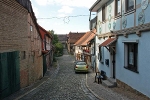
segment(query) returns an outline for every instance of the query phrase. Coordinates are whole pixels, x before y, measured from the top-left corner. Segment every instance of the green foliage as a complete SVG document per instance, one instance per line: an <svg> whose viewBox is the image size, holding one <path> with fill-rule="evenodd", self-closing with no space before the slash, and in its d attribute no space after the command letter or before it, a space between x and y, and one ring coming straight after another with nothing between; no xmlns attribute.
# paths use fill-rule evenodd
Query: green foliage
<svg viewBox="0 0 150 100"><path fill-rule="evenodd" d="M56 53L55 51L56 55L57 56L61 56L63 53L63 47L62 43L59 42L55 44Z"/></svg>
<svg viewBox="0 0 150 100"><path fill-rule="evenodd" d="M55 35L53 30L50 30L52 31L48 31L52 34L53 38L52 43L54 46L57 42L58 44L58 37L56 33Z"/></svg>
<svg viewBox="0 0 150 100"><path fill-rule="evenodd" d="M62 43L59 42L57 34L54 34L56 33L52 30L50 31L49 31L52 35L53 37L53 41L52 42L55 47L55 54L54 55L58 57L58 56L62 56L63 54L63 47ZM54 59L55 59L55 58L54 57Z"/></svg>

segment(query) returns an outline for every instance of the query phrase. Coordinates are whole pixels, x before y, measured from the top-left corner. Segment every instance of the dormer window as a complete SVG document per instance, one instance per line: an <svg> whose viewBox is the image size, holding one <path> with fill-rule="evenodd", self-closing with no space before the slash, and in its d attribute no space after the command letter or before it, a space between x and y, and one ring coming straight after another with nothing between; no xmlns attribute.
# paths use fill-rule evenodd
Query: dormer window
<svg viewBox="0 0 150 100"><path fill-rule="evenodd" d="M135 0L126 0L126 11L129 11L134 9L135 5Z"/></svg>

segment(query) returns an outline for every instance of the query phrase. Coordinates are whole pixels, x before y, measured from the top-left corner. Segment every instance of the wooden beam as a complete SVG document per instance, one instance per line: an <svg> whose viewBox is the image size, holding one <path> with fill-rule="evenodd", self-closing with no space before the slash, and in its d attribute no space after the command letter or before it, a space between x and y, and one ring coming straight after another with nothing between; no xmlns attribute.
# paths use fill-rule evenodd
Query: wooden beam
<svg viewBox="0 0 150 100"><path fill-rule="evenodd" d="M112 47L116 47L114 46L110 46L112 50L116 53L115 49Z"/></svg>
<svg viewBox="0 0 150 100"><path fill-rule="evenodd" d="M110 51L108 47L106 45L105 48L109 51Z"/></svg>

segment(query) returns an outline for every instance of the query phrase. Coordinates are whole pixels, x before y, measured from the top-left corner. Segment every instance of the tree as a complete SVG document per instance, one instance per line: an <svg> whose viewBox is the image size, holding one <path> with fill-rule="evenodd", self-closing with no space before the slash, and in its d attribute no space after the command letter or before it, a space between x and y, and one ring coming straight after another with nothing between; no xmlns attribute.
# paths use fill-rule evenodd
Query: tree
<svg viewBox="0 0 150 100"><path fill-rule="evenodd" d="M56 54L58 56L62 55L63 53L63 47L62 43L59 42L55 44Z"/></svg>
<svg viewBox="0 0 150 100"><path fill-rule="evenodd" d="M52 34L53 38L52 44L55 45L57 42L58 44L58 37L56 33L55 35L53 30L48 31Z"/></svg>
<svg viewBox="0 0 150 100"><path fill-rule="evenodd" d="M52 44L54 45L55 49L55 54L53 55L58 56L64 55L63 54L63 47L62 43L59 42L57 34L54 34L56 33L52 30L48 31L52 34L53 38Z"/></svg>

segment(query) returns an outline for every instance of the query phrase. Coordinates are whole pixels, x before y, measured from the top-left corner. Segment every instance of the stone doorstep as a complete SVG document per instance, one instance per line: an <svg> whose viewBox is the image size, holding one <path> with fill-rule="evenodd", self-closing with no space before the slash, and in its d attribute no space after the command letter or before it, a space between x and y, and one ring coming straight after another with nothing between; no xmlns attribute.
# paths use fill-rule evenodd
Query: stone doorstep
<svg viewBox="0 0 150 100"><path fill-rule="evenodd" d="M108 81L116 86L117 86L117 84L116 79L110 77L110 78L107 79Z"/></svg>
<svg viewBox="0 0 150 100"><path fill-rule="evenodd" d="M107 80L102 80L102 85L106 86L107 87L112 88L117 86L116 80L112 78L108 78Z"/></svg>

